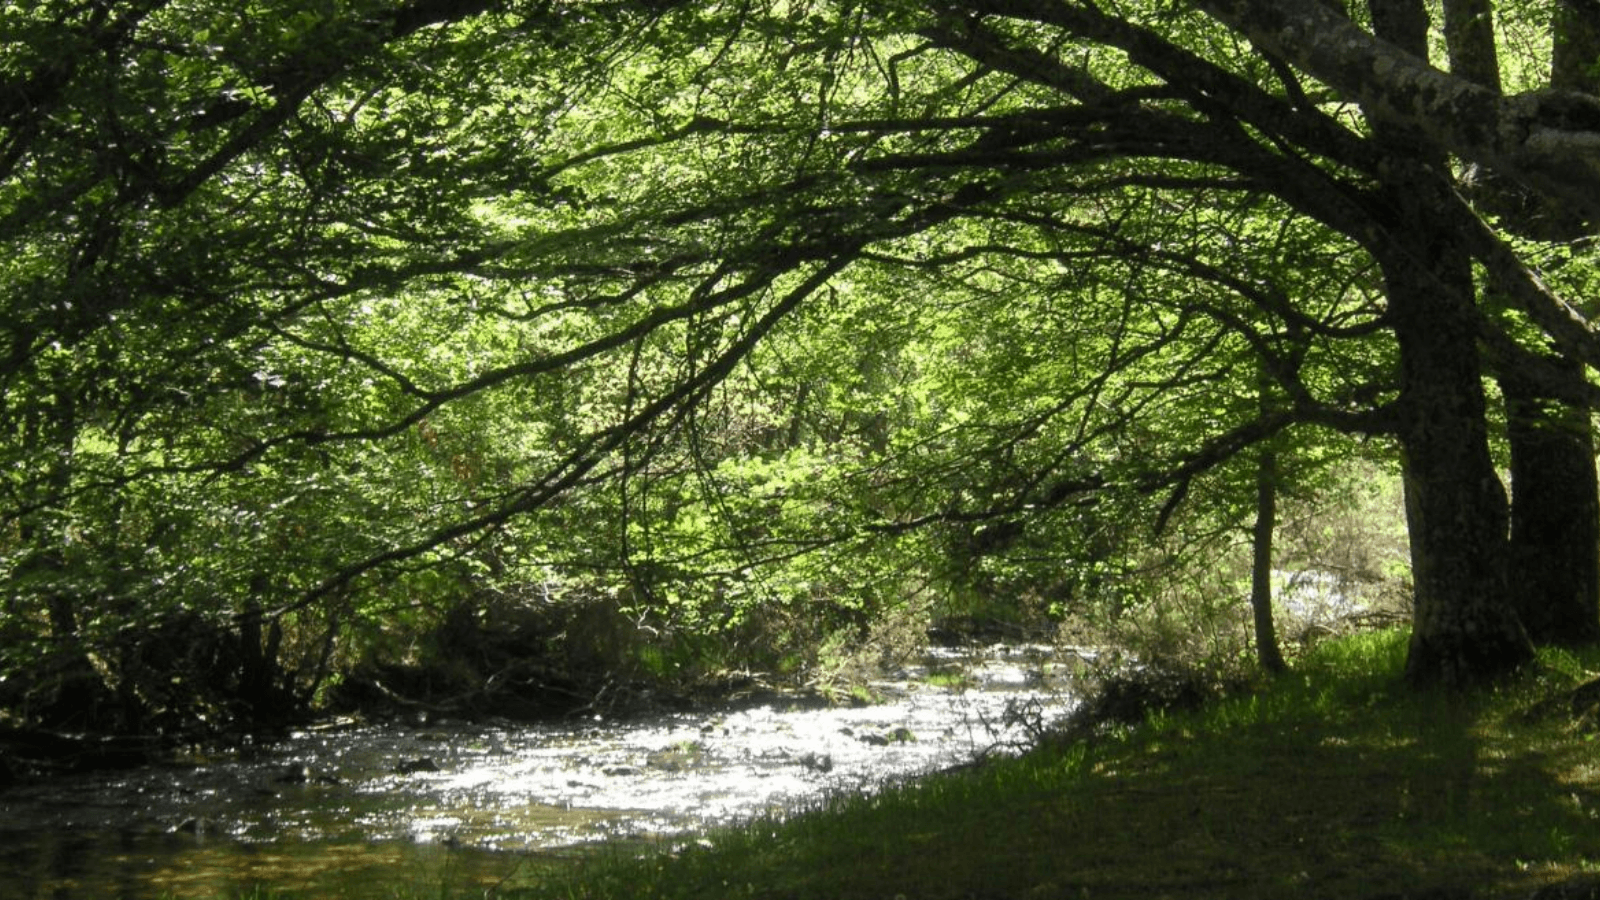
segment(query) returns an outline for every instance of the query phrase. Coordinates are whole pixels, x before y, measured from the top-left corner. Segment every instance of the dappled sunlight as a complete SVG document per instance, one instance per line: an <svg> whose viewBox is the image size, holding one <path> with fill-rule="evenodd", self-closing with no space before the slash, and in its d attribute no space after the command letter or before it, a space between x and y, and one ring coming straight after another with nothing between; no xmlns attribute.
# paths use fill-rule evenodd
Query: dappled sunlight
<svg viewBox="0 0 1600 900"><path fill-rule="evenodd" d="M1600 31L1590 0L1329 3L1325 0L936 3L839 0L360 0L40 0L5 3L0 102L0 890L65 900L250 892L477 894L550 851L613 857L661 879L616 883L615 897L876 899L1514 897L1556 868L1600 861L1599 653L1547 645L1600 643L1600 486L1595 475L1600 362ZM1063 663L1036 646L919 659L927 643L1076 643L1097 690L1074 700Z"/></svg>

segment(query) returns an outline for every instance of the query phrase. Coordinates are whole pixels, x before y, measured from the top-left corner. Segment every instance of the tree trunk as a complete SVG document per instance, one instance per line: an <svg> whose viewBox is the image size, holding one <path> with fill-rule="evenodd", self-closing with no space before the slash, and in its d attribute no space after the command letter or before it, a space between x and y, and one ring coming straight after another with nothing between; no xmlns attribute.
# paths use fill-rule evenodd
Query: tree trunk
<svg viewBox="0 0 1600 900"><path fill-rule="evenodd" d="M272 579L262 572L252 576L249 598L243 611L237 616L238 678L237 701L241 724L248 728L284 723L295 711L297 701L280 662L283 634L281 620L278 616L267 617L261 599L272 595Z"/></svg>
<svg viewBox="0 0 1600 900"><path fill-rule="evenodd" d="M1509 383L1505 388L1513 490L1512 561L1519 611L1535 642L1573 644L1600 640L1600 486L1597 481L1592 420L1587 410L1558 404ZM1564 0L1557 5L1552 24L1551 88L1593 93L1600 89L1600 76L1593 65L1600 56L1600 20L1591 12L1585 13L1574 0ZM1514 229L1538 230L1558 239L1576 240L1589 232L1582 216L1548 201L1535 208L1535 221L1507 223ZM1568 363L1566 369L1573 379L1585 378L1582 364Z"/></svg>
<svg viewBox="0 0 1600 900"><path fill-rule="evenodd" d="M1595 14L1592 0L1558 0L1553 19L1553 50L1551 87L1557 90L1573 90L1594 93L1600 82L1595 70L1596 59L1600 59L1600 15Z"/></svg>
<svg viewBox="0 0 1600 900"><path fill-rule="evenodd" d="M1442 232L1427 227L1427 187L1397 182L1387 189L1407 227L1396 228L1396 245L1383 261L1391 318L1399 347L1401 386L1397 407L1415 594L1412 635L1405 675L1412 684L1462 687L1509 672L1533 658L1533 648L1511 602L1508 502L1490 455L1477 333L1477 310L1470 258ZM1428 170L1413 170L1417 179L1436 177Z"/></svg>
<svg viewBox="0 0 1600 900"><path fill-rule="evenodd" d="M1512 486L1510 566L1513 605L1535 644L1579 644L1600 639L1600 488L1596 482L1592 425L1587 411L1559 402L1513 371L1498 373L1505 406ZM1561 208L1557 198L1536 199L1487 171L1470 184L1478 200L1500 211L1503 226L1532 238L1575 240L1587 233L1582 216ZM1488 0L1445 0L1445 38L1452 71L1498 93L1501 85ZM1552 88L1593 90L1599 81L1590 68L1600 47L1592 24L1569 5L1562 5L1552 21ZM1564 377L1579 384L1585 375L1581 364L1555 360Z"/></svg>
<svg viewBox="0 0 1600 900"><path fill-rule="evenodd" d="M1415 259L1430 262L1431 273L1410 265L1388 265L1386 275L1401 364L1400 439L1415 592L1413 628L1405 675L1413 683L1460 687L1510 671L1532 658L1532 647L1509 599L1508 504L1488 451L1485 407L1473 319L1471 273L1463 257L1420 234Z"/></svg>
<svg viewBox="0 0 1600 900"><path fill-rule="evenodd" d="M1600 490L1597 486L1594 441L1588 412L1542 398L1520 387L1515 379L1504 379L1501 386L1505 395L1512 489L1510 560L1515 608L1535 644L1582 644L1600 639ZM1582 377L1581 367L1570 365L1573 377Z"/></svg>
<svg viewBox="0 0 1600 900"><path fill-rule="evenodd" d="M1251 602L1258 662L1265 671L1276 675L1288 670L1277 641L1272 605L1272 568L1273 540L1276 521L1276 501L1278 470L1276 453L1270 449L1263 449L1258 459L1256 486L1256 516L1252 533Z"/></svg>
<svg viewBox="0 0 1600 900"><path fill-rule="evenodd" d="M1491 0L1443 0L1444 31L1451 74L1467 79L1497 93L1501 92L1501 84L1494 30Z"/></svg>
<svg viewBox="0 0 1600 900"><path fill-rule="evenodd" d="M1444 153L1428 135L1381 103L1366 108L1378 144L1390 155L1392 172L1380 188L1395 217L1388 227L1393 238L1381 258L1391 319L1399 349L1401 382L1397 410L1414 585L1413 627L1405 674L1412 684L1463 687L1513 670L1532 658L1533 649L1510 601L1508 503L1489 453L1471 258L1447 230L1435 227L1430 200L1448 194L1451 186L1438 183L1449 170ZM1376 35L1425 64L1428 59L1428 12L1421 0L1368 0Z"/></svg>

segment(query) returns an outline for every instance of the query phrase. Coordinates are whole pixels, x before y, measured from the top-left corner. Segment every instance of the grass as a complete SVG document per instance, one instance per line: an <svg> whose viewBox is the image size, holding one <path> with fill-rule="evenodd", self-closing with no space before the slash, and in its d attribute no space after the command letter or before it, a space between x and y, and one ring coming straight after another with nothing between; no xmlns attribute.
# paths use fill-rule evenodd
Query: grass
<svg viewBox="0 0 1600 900"><path fill-rule="evenodd" d="M925 676L924 683L931 686L954 690L967 688L976 684L976 680L972 675L962 672L932 672Z"/></svg>
<svg viewBox="0 0 1600 900"><path fill-rule="evenodd" d="M1600 742L1574 719L1563 697L1600 667L1600 652L1547 652L1536 669L1498 687L1469 695L1415 694L1398 686L1406 636L1389 632L1331 642L1301 661L1295 673L1192 713L1163 715L1091 740L1058 741L1026 755L889 789L873 797L837 797L779 820L763 820L716 834L688 850L593 858L542 886L509 893L517 899L802 898L945 900L976 898L1276 898L1525 897L1540 885L1600 869Z"/></svg>

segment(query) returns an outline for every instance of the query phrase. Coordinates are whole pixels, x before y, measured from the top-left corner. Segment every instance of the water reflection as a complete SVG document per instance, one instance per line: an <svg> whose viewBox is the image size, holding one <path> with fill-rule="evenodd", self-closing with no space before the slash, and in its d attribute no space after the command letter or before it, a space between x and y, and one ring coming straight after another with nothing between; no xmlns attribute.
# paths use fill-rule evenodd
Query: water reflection
<svg viewBox="0 0 1600 900"><path fill-rule="evenodd" d="M1021 739L1028 728L1066 711L1069 702L1054 678L1060 665L1041 648L994 648L977 659L939 658L879 686L893 701L862 708L806 709L761 708L633 721L508 727L439 723L421 727L348 727L308 730L290 739L176 765L20 786L0 794L0 898L229 898L249 895L257 883L310 896L389 897L439 884L487 887L531 875L538 868L524 853L697 829L791 806L823 792L871 790L876 784L966 761L980 752ZM925 682L933 666L962 668L967 680L955 689Z"/></svg>

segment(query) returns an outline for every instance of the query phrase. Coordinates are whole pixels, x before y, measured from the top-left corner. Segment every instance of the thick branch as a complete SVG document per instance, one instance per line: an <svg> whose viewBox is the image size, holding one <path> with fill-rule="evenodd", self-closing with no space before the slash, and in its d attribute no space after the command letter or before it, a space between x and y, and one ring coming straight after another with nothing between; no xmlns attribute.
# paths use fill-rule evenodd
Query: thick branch
<svg viewBox="0 0 1600 900"><path fill-rule="evenodd" d="M1567 198L1593 221L1600 220L1600 98L1571 91L1543 90L1503 98L1493 89L1441 71L1366 32L1316 0L1195 0L1196 4L1264 49L1284 58L1390 120L1402 124L1462 158L1485 165L1540 192Z"/></svg>

